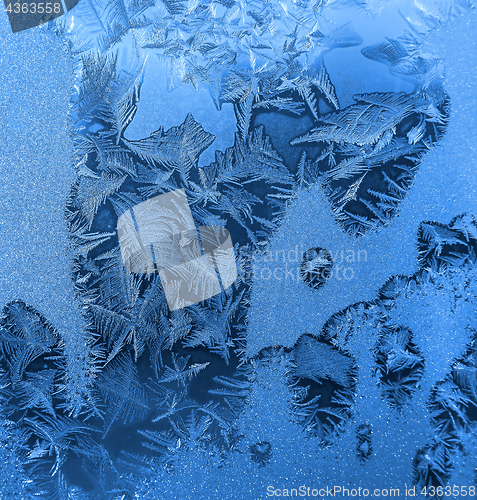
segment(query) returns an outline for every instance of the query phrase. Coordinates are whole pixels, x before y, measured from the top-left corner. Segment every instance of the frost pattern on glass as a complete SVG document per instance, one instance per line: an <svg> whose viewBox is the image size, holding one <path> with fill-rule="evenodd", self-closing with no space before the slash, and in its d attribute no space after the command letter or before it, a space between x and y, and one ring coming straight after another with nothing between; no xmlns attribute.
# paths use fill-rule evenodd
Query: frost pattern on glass
<svg viewBox="0 0 477 500"><path fill-rule="evenodd" d="M392 78L412 83L414 90L361 92L343 109L325 57L333 50L358 47L364 41L350 24L332 21L337 2L262 3L258 2L94 2L82 0L71 13L47 28L67 40L77 73L70 118L76 173L64 211L73 255L71 276L85 325L77 345L33 305L17 299L3 304L0 320L0 452L2 460L1 495L6 498L151 499L254 498L265 496L269 485L281 489L301 484L320 487L338 484L371 489L408 486L475 485L475 460L477 260L474 154L475 76L466 70L477 57L472 45L477 28L473 7L458 1L439 6L410 3L402 12L412 31L362 48L366 60L386 65ZM156 273L156 246L141 270L126 267L118 221L127 220L138 233L145 224L137 209L173 192L183 192L190 208L183 216L195 236L182 232L180 243L208 253L221 239L208 228L220 228L235 244L214 257L223 284L205 299L181 308L170 307L164 277ZM128 134L137 114L149 59L158 55L167 65L171 91L180 82L207 88L217 109L231 105L237 120L233 141L208 164L200 163L202 155L217 139L189 114L167 130L160 126L146 137L131 139ZM331 275L314 287L303 278L325 267ZM381 7L370 1L353 3L367 13L379 14ZM237 267L232 285L225 284L231 256ZM316 262L302 259L310 249L321 250ZM283 144L272 129L277 123L289 143Z"/></svg>

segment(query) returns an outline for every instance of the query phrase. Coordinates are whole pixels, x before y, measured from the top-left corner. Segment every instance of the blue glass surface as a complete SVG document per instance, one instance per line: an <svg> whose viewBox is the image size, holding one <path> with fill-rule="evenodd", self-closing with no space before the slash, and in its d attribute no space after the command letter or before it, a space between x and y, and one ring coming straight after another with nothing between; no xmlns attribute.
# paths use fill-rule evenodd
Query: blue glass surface
<svg viewBox="0 0 477 500"><path fill-rule="evenodd" d="M6 8L0 12L0 163L2 206L0 223L0 499L221 499L397 497L455 498L475 496L477 465L477 119L477 13L471 1L195 0L81 0L68 13L48 23L13 34ZM208 259L207 227L224 228L231 239L211 256L216 287L213 292L203 267L179 268L182 282L166 281L154 232L160 225L180 240L170 255L198 240L199 256ZM146 238L152 260L141 273L127 265L125 247ZM139 212L176 192L188 201L166 212ZM171 298L183 286L198 300L173 308ZM173 232L190 216L200 236ZM119 220L132 220L127 234Z"/></svg>

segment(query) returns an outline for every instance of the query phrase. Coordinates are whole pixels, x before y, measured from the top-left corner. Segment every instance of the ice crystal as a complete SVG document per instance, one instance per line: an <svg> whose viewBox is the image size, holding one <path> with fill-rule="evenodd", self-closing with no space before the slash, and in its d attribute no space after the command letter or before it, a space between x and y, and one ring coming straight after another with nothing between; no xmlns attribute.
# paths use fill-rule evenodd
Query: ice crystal
<svg viewBox="0 0 477 500"><path fill-rule="evenodd" d="M402 13L412 31L353 51L371 64L386 64L391 78L413 83L408 93L391 88L357 92L353 102L340 105L341 95L328 63L330 52L360 46L363 40L346 20L333 21L341 2L243 2L82 0L73 11L37 33L66 39L76 78L69 119L76 176L63 199L72 260L70 277L83 319L76 318L77 309L60 319L66 299L76 308L70 287L63 298L37 301L19 288L19 301L6 294L0 318L0 452L2 460L1 497L95 499L156 498L258 498L270 485L289 480L320 485L340 484L374 488L475 483L475 461L477 260L477 228L475 209L474 141L475 76L466 69L476 58L472 44L477 26L472 6L456 1L437 6L412 2ZM142 203L175 190L184 190L195 225L227 228L233 239L238 278L211 298L171 312L161 280L152 268L141 274L127 269L119 247L118 220ZM222 142L192 112L140 136L129 134L137 121L150 59L158 57L167 71L171 93L168 106L174 106L173 88L185 84L207 89L217 110L233 109L237 128ZM366 12L379 12L381 8L370 2L354 2ZM20 117L8 119L13 129L28 118L24 108Z"/></svg>

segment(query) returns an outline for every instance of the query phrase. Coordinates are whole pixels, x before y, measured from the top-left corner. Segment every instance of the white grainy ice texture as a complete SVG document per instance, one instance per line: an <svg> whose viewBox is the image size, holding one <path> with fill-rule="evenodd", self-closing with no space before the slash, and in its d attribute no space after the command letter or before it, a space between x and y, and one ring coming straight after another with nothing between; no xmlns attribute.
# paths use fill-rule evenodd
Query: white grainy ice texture
<svg viewBox="0 0 477 500"><path fill-rule="evenodd" d="M64 337L73 339L80 334L83 326L82 319L73 297L73 286L70 276L71 263L67 248L68 243L64 217L65 201L75 173L70 159L72 147L69 136L67 116L72 88L72 66L63 42L40 27L15 34L11 33L6 14L2 7L0 11L0 190L1 203L0 224L0 307L17 298L41 312Z"/></svg>
<svg viewBox="0 0 477 500"><path fill-rule="evenodd" d="M475 212L477 205L477 133L476 128L477 84L475 78L477 63L477 49L474 41L477 34L476 14L472 13L433 33L425 51L443 56L446 64L446 88L451 98L451 113L447 131L442 141L425 155L409 192L401 205L400 213L389 225L359 238L348 237L337 224L320 185L301 192L289 209L283 224L271 240L268 248L272 257L268 257L269 262L257 261L254 268L254 282L247 341L247 353L252 356L265 346L274 345L292 346L302 333L318 334L326 320L333 314L349 305L360 301L371 300L387 278L395 274L411 274L417 270L417 230L421 221L429 220L447 223L459 213ZM296 278L301 256L295 262L294 248L298 247L303 252L312 247L325 248L340 261L343 250L343 262L339 262L333 267L341 266L341 271L335 272L322 289L317 290L309 289L302 280ZM273 279L273 275L284 276L286 264L296 279ZM347 275L350 279L342 277L345 269Z"/></svg>

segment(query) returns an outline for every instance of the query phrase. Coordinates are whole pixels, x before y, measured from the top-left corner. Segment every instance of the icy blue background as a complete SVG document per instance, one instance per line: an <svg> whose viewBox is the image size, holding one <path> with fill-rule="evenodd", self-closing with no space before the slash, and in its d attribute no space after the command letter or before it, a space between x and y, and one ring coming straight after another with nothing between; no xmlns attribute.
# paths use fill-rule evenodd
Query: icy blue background
<svg viewBox="0 0 477 500"><path fill-rule="evenodd" d="M342 486L370 488L445 485L471 486L476 484L477 360L473 345L477 326L476 225L476 192L477 18L473 6L465 4L362 3L290 4L179 2L82 2L57 23L11 35L5 11L0 13L0 161L2 205L0 220L0 306L22 301L2 313L0 458L2 463L0 498L240 498L247 500L266 498L267 488ZM274 49L266 70L294 55L297 75L307 63L326 69L342 110L355 105L354 94L428 91L415 77L396 78L386 65L364 56L361 49L406 35L410 56L430 61L442 58L438 70L428 78L441 84L451 101L444 134L436 144L422 143L416 174L386 224L373 222L361 235L350 234L338 219L321 173L302 182L298 155L289 142L319 124L302 96L291 94L306 109L300 117L278 110L268 113L247 110L246 97L235 93L240 83L228 80L233 72L254 75L258 101L267 81L258 68L266 59L258 41ZM197 223L217 223L231 227L239 264L252 252L260 256L240 267L240 280L225 295L177 314L168 313L158 280L130 276L118 260L115 224L118 214L146 197L178 187L186 187ZM297 248L302 252L314 247L366 255L365 261L351 261L352 280L331 279L320 289L309 288L303 280L263 280L263 269L273 271L283 264L265 257ZM325 399L340 387L342 400L329 408L302 393L307 383ZM140 142L162 127L165 139L150 158ZM386 390L382 368L397 376L402 391L393 399ZM316 84L319 116L334 110L322 87ZM318 152L306 148L311 173ZM398 336L402 326L412 331L410 342ZM324 42L310 49L311 32ZM306 334L312 335L308 349L299 348ZM230 164L215 155L229 149ZM255 136L261 124L269 140ZM199 166L210 182L205 190ZM283 49L292 41L302 49ZM287 262L297 271L300 262Z"/></svg>

